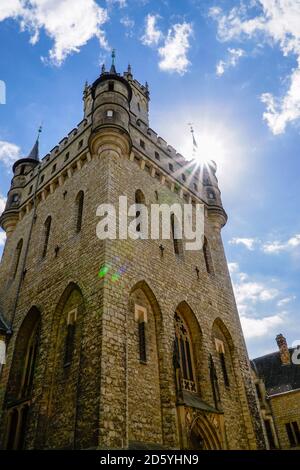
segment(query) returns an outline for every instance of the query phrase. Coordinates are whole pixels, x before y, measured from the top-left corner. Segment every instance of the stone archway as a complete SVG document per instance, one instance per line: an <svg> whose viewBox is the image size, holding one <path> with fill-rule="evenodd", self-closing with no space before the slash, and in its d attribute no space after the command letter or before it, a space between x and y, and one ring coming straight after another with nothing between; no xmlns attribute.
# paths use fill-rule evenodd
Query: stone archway
<svg viewBox="0 0 300 470"><path fill-rule="evenodd" d="M217 427L218 423L218 419L215 417L208 418L207 416L203 415L198 415L194 420L190 428L188 439L189 448L195 450L221 450L222 448L220 431Z"/></svg>

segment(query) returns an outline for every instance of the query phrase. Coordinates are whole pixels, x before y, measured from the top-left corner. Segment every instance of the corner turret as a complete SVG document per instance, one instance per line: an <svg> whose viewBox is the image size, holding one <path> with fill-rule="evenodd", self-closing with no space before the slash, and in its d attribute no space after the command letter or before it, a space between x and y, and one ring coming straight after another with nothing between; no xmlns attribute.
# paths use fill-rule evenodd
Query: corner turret
<svg viewBox="0 0 300 470"><path fill-rule="evenodd" d="M38 136L33 147L27 157L21 158L14 163L12 168L13 172L13 176L7 198L5 209L0 218L0 225L8 236L12 233L17 223L19 216L19 208L21 204L23 196L23 189L27 181L27 176L39 163L39 135L41 131L40 127L38 131Z"/></svg>

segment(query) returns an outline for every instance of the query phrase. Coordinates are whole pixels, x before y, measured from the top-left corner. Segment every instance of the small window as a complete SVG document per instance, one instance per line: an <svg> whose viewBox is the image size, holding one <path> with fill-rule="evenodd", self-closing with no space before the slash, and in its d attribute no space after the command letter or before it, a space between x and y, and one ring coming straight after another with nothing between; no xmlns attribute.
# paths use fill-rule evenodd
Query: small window
<svg viewBox="0 0 300 470"><path fill-rule="evenodd" d="M108 91L112 92L113 90L114 92L114 82L109 82L108 87Z"/></svg>
<svg viewBox="0 0 300 470"><path fill-rule="evenodd" d="M289 442L291 447L295 447L296 445L296 441L292 427L290 423L286 423L285 425L287 434L288 436Z"/></svg>
<svg viewBox="0 0 300 470"><path fill-rule="evenodd" d="M145 148L145 142L142 140L140 140L140 145L144 150Z"/></svg>
<svg viewBox="0 0 300 470"><path fill-rule="evenodd" d="M262 397L260 387L258 383L256 383L255 386L257 395L259 400L262 400Z"/></svg>
<svg viewBox="0 0 300 470"><path fill-rule="evenodd" d="M173 164L169 163L169 170L173 172L174 170Z"/></svg>
<svg viewBox="0 0 300 470"><path fill-rule="evenodd" d="M142 191L138 189L135 194L135 204L141 204L145 205L145 197ZM141 215L141 212L138 210L137 209L135 216L137 220ZM141 225L139 222L136 227L136 231L139 232L141 232Z"/></svg>
<svg viewBox="0 0 300 470"><path fill-rule="evenodd" d="M141 107L139 102L137 103L138 111L140 112L141 111Z"/></svg>
<svg viewBox="0 0 300 470"><path fill-rule="evenodd" d="M107 110L106 115L108 116L106 117L112 118L114 113L113 110Z"/></svg>
<svg viewBox="0 0 300 470"><path fill-rule="evenodd" d="M46 256L49 241L51 225L51 222L52 220L50 215L46 220L44 226L44 241L42 254L42 258L45 258Z"/></svg>
<svg viewBox="0 0 300 470"><path fill-rule="evenodd" d="M80 140L78 144L78 149L82 148L83 144L83 140Z"/></svg>
<svg viewBox="0 0 300 470"><path fill-rule="evenodd" d="M182 258L183 256L182 232L182 229L178 220L174 213L172 214L171 215L171 233L173 241L174 252L177 256Z"/></svg>
<svg viewBox="0 0 300 470"><path fill-rule="evenodd" d="M54 173L56 170L56 164L54 164L52 168L51 173Z"/></svg>
<svg viewBox="0 0 300 470"><path fill-rule="evenodd" d="M12 197L12 203L17 203L19 200L19 195L17 194L13 194Z"/></svg>
<svg viewBox="0 0 300 470"><path fill-rule="evenodd" d="M25 165L21 166L20 173L20 175L24 175L25 170L25 166L23 166Z"/></svg>
<svg viewBox="0 0 300 470"><path fill-rule="evenodd" d="M28 195L29 193L29 196L32 192L33 188L32 184L29 189Z"/></svg>
<svg viewBox="0 0 300 470"><path fill-rule="evenodd" d="M204 237L203 248L203 252L206 269L207 273L209 274L213 274L214 272L211 254L209 245L206 237Z"/></svg>
<svg viewBox="0 0 300 470"><path fill-rule="evenodd" d="M297 444L300 444L300 433L298 424L295 420L293 423L292 421L292 425L293 429Z"/></svg>
<svg viewBox="0 0 300 470"><path fill-rule="evenodd" d="M195 191L198 191L198 187L196 183L194 183L193 186Z"/></svg>
<svg viewBox="0 0 300 470"><path fill-rule="evenodd" d="M65 155L65 159L63 160L67 161L69 158L69 153L68 151Z"/></svg>
<svg viewBox="0 0 300 470"><path fill-rule="evenodd" d="M270 420L264 420L265 427L268 441L270 449L276 449L276 447L273 434Z"/></svg>
<svg viewBox="0 0 300 470"><path fill-rule="evenodd" d="M225 386L228 387L230 386L229 379L227 371L225 355L224 352L220 352L219 354L221 365L224 381Z"/></svg>
<svg viewBox="0 0 300 470"><path fill-rule="evenodd" d="M182 179L185 183L186 179L186 178L185 174L182 174Z"/></svg>
<svg viewBox="0 0 300 470"><path fill-rule="evenodd" d="M140 362L145 363L147 362L147 357L146 336L147 311L145 307L140 307L142 306L135 305L135 320L137 321L138 325L138 332L139 352L139 356Z"/></svg>
<svg viewBox="0 0 300 470"><path fill-rule="evenodd" d="M15 278L18 270L19 264L20 259L23 245L23 239L21 239L18 243L16 248L15 257L15 263L14 267L13 278Z"/></svg>
<svg viewBox="0 0 300 470"><path fill-rule="evenodd" d="M160 160L160 156L158 152L155 152L155 158L158 160Z"/></svg>
<svg viewBox="0 0 300 470"><path fill-rule="evenodd" d="M44 181L45 175L41 175L40 179L40 183L41 185Z"/></svg>
<svg viewBox="0 0 300 470"><path fill-rule="evenodd" d="M83 209L84 199L84 195L83 191L80 191L77 196L76 199L77 213L76 226L76 230L78 234L80 232L82 227Z"/></svg>
<svg viewBox="0 0 300 470"><path fill-rule="evenodd" d="M209 190L207 194L208 194L208 198L211 200L214 200L215 198L215 193L211 190Z"/></svg>

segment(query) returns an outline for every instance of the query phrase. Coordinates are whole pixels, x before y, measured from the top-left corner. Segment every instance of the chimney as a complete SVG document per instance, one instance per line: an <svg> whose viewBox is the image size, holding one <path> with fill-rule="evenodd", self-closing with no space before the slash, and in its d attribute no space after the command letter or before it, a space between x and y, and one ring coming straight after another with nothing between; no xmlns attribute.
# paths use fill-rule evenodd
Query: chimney
<svg viewBox="0 0 300 470"><path fill-rule="evenodd" d="M282 334L278 334L276 337L276 341L279 349L280 355L280 357L282 365L287 365L291 364L290 354L286 340L286 339Z"/></svg>

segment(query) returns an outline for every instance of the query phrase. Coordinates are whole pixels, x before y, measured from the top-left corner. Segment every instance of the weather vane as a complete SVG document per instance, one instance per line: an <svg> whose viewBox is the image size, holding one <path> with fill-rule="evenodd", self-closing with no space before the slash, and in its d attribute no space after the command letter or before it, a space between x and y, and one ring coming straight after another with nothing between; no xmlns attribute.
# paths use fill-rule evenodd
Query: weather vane
<svg viewBox="0 0 300 470"><path fill-rule="evenodd" d="M116 51L113 47L111 56L112 58L112 65L115 65Z"/></svg>
<svg viewBox="0 0 300 470"><path fill-rule="evenodd" d="M190 127L190 131L192 135L193 145L193 154L194 156L196 152L198 148L198 147L195 137L194 132L193 123L188 123L188 124Z"/></svg>

